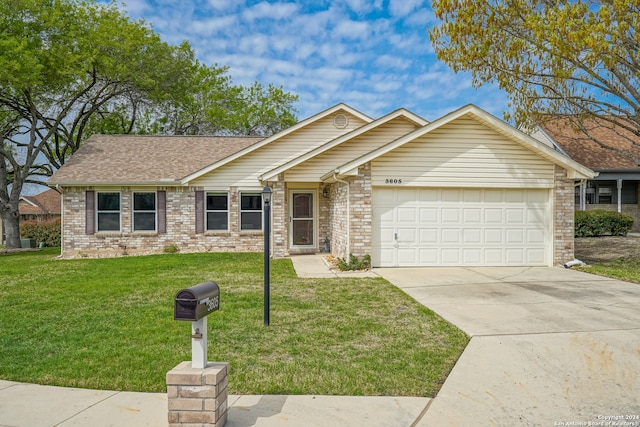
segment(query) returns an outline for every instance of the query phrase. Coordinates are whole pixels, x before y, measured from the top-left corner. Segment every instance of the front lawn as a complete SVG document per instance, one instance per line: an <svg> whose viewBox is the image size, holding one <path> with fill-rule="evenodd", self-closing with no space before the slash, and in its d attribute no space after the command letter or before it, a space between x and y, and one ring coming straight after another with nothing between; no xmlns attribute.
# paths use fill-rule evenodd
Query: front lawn
<svg viewBox="0 0 640 427"><path fill-rule="evenodd" d="M590 273L614 278L631 282L640 283L640 238L636 235L630 235L628 236L615 236L576 238L575 242L576 248L575 250L577 258L587 263L587 267L579 267L580 270Z"/></svg>
<svg viewBox="0 0 640 427"><path fill-rule="evenodd" d="M63 386L103 389L160 392L165 390L165 374L180 362L191 358L190 322L173 321L173 302L177 290L208 280L217 282L221 290L221 309L209 316L209 361L230 361L229 394L302 394L434 396L468 342L468 337L382 279L298 279L289 260L274 260L272 264L271 299L271 326L263 327L262 254L178 254L106 259L53 260L59 249L52 248L41 251L0 255L0 379Z"/></svg>

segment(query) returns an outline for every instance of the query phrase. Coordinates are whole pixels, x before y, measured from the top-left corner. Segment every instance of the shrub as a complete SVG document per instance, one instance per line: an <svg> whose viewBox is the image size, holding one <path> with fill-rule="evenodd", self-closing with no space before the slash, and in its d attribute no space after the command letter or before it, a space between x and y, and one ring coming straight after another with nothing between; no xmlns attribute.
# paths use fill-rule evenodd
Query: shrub
<svg viewBox="0 0 640 427"><path fill-rule="evenodd" d="M174 244L170 244L163 247L163 253L168 254L174 254L179 252L179 248Z"/></svg>
<svg viewBox="0 0 640 427"><path fill-rule="evenodd" d="M61 244L61 221L58 219L46 222L39 222L32 220L21 222L20 227L20 234L22 238L36 240L37 244L43 243L47 247L59 247Z"/></svg>
<svg viewBox="0 0 640 427"><path fill-rule="evenodd" d="M608 235L616 236L621 235L626 235L630 230L635 220L629 215L613 211L601 210L591 210L589 211L575 211L575 237L592 237Z"/></svg>
<svg viewBox="0 0 640 427"><path fill-rule="evenodd" d="M356 256L350 253L348 261L343 258L338 258L338 262L337 267L342 271L346 271L367 270L371 268L371 259L370 255L365 255L361 260Z"/></svg>

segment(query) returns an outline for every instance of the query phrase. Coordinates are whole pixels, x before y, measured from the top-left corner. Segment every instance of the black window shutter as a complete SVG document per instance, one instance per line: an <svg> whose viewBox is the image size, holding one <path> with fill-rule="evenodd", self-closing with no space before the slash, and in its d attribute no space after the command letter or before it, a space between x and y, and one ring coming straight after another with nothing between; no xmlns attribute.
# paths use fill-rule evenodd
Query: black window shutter
<svg viewBox="0 0 640 427"><path fill-rule="evenodd" d="M166 191L157 191L157 218L158 222L157 226L157 230L159 234L166 234Z"/></svg>
<svg viewBox="0 0 640 427"><path fill-rule="evenodd" d="M196 218L195 219L196 233L204 233L204 191L195 191L195 204L196 202L195 211Z"/></svg>
<svg viewBox="0 0 640 427"><path fill-rule="evenodd" d="M86 220L85 218L86 224L86 234L90 235L95 234L95 195L94 191L88 190L85 194L85 208Z"/></svg>

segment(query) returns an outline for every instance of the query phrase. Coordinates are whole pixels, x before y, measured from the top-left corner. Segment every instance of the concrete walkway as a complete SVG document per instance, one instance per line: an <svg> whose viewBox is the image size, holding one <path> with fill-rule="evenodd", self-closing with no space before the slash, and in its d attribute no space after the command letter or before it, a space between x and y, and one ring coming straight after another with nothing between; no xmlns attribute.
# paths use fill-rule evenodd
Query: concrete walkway
<svg viewBox="0 0 640 427"><path fill-rule="evenodd" d="M167 393L138 393L65 388L0 381L0 426L5 427L148 427L167 426ZM258 426L262 427L303 426L317 427L332 426L411 426L422 414L431 399L410 397L378 397L254 395L250 396L228 396L229 413L226 427L241 427Z"/></svg>
<svg viewBox="0 0 640 427"><path fill-rule="evenodd" d="M640 285L560 268L524 268L455 268L375 269L377 273L398 286L411 296L472 336L471 341L418 426L506 426L615 425L640 426Z"/></svg>

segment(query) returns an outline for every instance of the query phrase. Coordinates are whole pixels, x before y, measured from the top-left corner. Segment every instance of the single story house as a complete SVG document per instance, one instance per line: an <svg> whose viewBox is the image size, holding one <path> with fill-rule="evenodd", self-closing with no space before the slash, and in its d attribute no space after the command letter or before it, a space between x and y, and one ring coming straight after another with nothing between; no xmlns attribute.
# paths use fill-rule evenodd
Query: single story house
<svg viewBox="0 0 640 427"><path fill-rule="evenodd" d="M265 139L189 136L93 135L48 181L63 193L62 256L70 257L162 252L170 244L182 251L263 251L263 207L261 192L266 184L272 189L272 257L322 252L327 248L337 257L370 255L374 267L415 266L552 266L574 259L574 182L595 177L595 172L475 106L467 105L430 123L403 108L375 120L341 103Z"/></svg>
<svg viewBox="0 0 640 427"><path fill-rule="evenodd" d="M578 129L565 121L558 119L544 124L539 135L553 142L556 148L578 162L599 173L595 178L581 181L576 187L575 197L576 209L583 210L602 209L626 213L635 219L632 231L640 231L640 137L625 129L602 120L589 119L584 122L584 129Z"/></svg>

